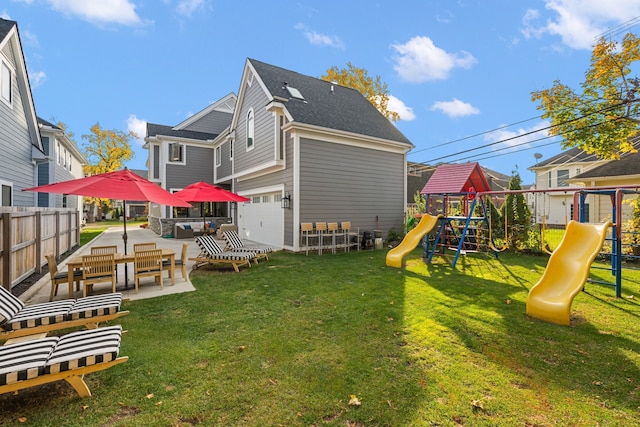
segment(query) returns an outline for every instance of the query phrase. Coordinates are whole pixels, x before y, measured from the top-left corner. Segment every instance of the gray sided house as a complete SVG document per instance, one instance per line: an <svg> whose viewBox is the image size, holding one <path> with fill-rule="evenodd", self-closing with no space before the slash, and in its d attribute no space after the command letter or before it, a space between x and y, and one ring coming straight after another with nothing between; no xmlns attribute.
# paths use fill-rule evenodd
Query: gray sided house
<svg viewBox="0 0 640 427"><path fill-rule="evenodd" d="M37 185L37 164L47 161L43 151L28 75L16 22L0 18L0 150L4 153L0 157L0 185L1 191L0 206L37 206L37 193L20 191L23 189Z"/></svg>
<svg viewBox="0 0 640 427"><path fill-rule="evenodd" d="M80 178L84 176L83 167L86 163L86 159L62 128L48 121L37 117L46 162L37 162L37 185L43 185ZM49 193L35 193L38 207L74 208L82 212L82 197Z"/></svg>
<svg viewBox="0 0 640 427"><path fill-rule="evenodd" d="M414 145L358 91L248 58L245 65L240 85L237 104L228 136L216 145L215 181L230 184L237 193L250 198L251 202L238 204L237 223L241 237L295 251L300 250L300 224L304 222L335 222L350 221L353 227L362 230L382 230L385 235L391 229L402 230L406 206L407 170L406 154ZM290 208L283 208L282 198L290 199Z"/></svg>
<svg viewBox="0 0 640 427"><path fill-rule="evenodd" d="M148 123L144 146L148 151L148 179L159 184L170 192L176 192L195 182L202 181L215 183L214 169L215 143L216 139L226 137L236 102L236 95L231 93L176 126L171 126ZM173 230L173 224L188 218L201 218L200 205L195 203L193 209L175 209L150 203L148 212L150 228L162 235L169 235ZM216 206L217 212L208 212L223 217L225 221L229 221L230 211L227 206ZM228 189L232 190L229 186L220 185Z"/></svg>

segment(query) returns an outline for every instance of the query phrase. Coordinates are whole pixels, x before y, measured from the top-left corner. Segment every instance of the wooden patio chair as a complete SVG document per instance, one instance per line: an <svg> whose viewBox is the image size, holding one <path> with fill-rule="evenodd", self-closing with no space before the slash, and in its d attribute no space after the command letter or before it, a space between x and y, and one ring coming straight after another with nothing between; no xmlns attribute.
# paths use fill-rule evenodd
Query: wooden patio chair
<svg viewBox="0 0 640 427"><path fill-rule="evenodd" d="M149 250L153 249L157 249L157 244L154 242L147 242L143 243L135 243L133 246L134 253L137 251Z"/></svg>
<svg viewBox="0 0 640 427"><path fill-rule="evenodd" d="M163 288L162 277L162 249L150 249L148 250L143 250L134 252L134 266L135 288L137 294L139 290L140 279L148 277L154 277L155 283L159 285L161 289Z"/></svg>
<svg viewBox="0 0 640 427"><path fill-rule="evenodd" d="M180 267L183 279L186 280L187 278L186 268L187 256L188 243L183 243L182 247L181 258L179 259L175 259L174 264L175 268ZM162 269L168 271L171 269L171 264L170 260L163 259L162 264Z"/></svg>
<svg viewBox="0 0 640 427"><path fill-rule="evenodd" d="M6 340L63 329L83 326L87 328L97 328L100 323L113 320L129 313L128 311L121 311L122 294L118 293L92 296L76 299L67 299L58 301L35 304L27 306L18 298L2 287L0 287L0 340Z"/></svg>
<svg viewBox="0 0 640 427"><path fill-rule="evenodd" d="M305 246L306 255L308 255L309 250L312 249L312 250L317 247L309 243L314 243L312 242L319 240L320 235L314 230L313 223L301 223L301 239L303 239L305 243L304 248Z"/></svg>
<svg viewBox="0 0 640 427"><path fill-rule="evenodd" d="M111 283L111 292L115 294L116 286L116 267L113 253L105 253L105 254L83 255L82 260L83 288L83 296L86 297L88 292L92 292L94 284L109 282Z"/></svg>
<svg viewBox="0 0 640 427"><path fill-rule="evenodd" d="M51 290L49 302L53 300L53 297L57 295L58 287L61 284L69 283L68 271L59 271L55 257L53 254L44 256L47 260L48 268L51 280ZM74 272L73 277L73 281L76 286L76 290L78 290L83 277L82 276L82 271L78 270Z"/></svg>
<svg viewBox="0 0 640 427"><path fill-rule="evenodd" d="M224 251L217 243L213 236L209 235L197 236L196 241L201 250L200 254L195 258L191 258L188 260L196 261L193 268L195 269L202 265L221 263L231 264L236 272L239 272L239 267L243 265L251 266L251 262L256 256L255 252Z"/></svg>
<svg viewBox="0 0 640 427"><path fill-rule="evenodd" d="M259 259L263 259L268 260L268 253L272 252L273 248L269 246L249 246L245 245L236 232L232 230L230 230L223 233L223 237L226 242L225 251L248 252L252 252L256 254L255 261L258 264Z"/></svg>
<svg viewBox="0 0 640 427"><path fill-rule="evenodd" d="M80 397L88 397L92 395L84 379L85 374L107 369L116 365L127 361L128 357L119 355L122 332L121 325L73 332L60 337L56 336L18 342L0 346L0 394L8 393L39 385L61 380L65 380L73 387Z"/></svg>
<svg viewBox="0 0 640 427"><path fill-rule="evenodd" d="M104 254L116 254L118 249L117 250L117 245L108 245L106 246L95 246L91 247L91 252L89 253L93 255ZM116 281L118 281L118 275L117 266L116 269Z"/></svg>

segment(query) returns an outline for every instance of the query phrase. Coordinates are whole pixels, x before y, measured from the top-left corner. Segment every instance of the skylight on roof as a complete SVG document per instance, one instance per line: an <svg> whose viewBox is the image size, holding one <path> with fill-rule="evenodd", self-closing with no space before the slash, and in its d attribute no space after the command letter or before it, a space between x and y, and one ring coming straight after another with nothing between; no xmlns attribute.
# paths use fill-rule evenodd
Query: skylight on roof
<svg viewBox="0 0 640 427"><path fill-rule="evenodd" d="M297 99L304 100L304 98L298 89L287 85L286 88L289 93L290 96Z"/></svg>

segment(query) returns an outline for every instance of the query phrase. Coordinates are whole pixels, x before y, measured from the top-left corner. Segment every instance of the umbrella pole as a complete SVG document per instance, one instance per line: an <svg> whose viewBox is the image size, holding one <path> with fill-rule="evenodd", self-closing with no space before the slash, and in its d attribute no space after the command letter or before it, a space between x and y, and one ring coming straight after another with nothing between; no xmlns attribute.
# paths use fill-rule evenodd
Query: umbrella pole
<svg viewBox="0 0 640 427"><path fill-rule="evenodd" d="M122 236L124 244L124 251L125 257L127 254L127 241L128 239L126 225L127 220L126 209L126 202L127 201L123 200L123 221L124 231ZM128 264L124 262L125 278L125 289L128 289Z"/></svg>

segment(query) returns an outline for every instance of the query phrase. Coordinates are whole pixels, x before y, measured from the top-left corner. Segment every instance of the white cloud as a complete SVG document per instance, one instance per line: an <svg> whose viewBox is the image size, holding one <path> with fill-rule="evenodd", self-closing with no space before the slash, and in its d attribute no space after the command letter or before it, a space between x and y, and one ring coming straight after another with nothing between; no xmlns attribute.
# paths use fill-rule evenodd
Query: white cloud
<svg viewBox="0 0 640 427"><path fill-rule="evenodd" d="M137 116L133 114L130 114L127 120L127 131L135 133L137 137L135 139L138 144L144 145L144 138L146 135L146 127L147 123L145 120L137 118Z"/></svg>
<svg viewBox="0 0 640 427"><path fill-rule="evenodd" d="M466 103L455 98L451 101L440 101L436 102L432 105L431 110L441 111L448 116L452 118L462 117L470 115L476 115L480 113L480 110L468 103Z"/></svg>
<svg viewBox="0 0 640 427"><path fill-rule="evenodd" d="M322 47L326 46L344 50L345 46L342 40L338 36L332 35L328 35L319 33L310 29L303 24L300 23L294 26L294 28L302 33L306 37L310 44Z"/></svg>
<svg viewBox="0 0 640 427"><path fill-rule="evenodd" d="M547 137L548 133L547 129L550 125L550 122L546 121L541 121L528 128L518 128L517 130L513 131L506 129L499 129L484 135L484 139L489 142L495 142L502 141L493 147L494 150L507 147L512 147L517 146L521 148L531 146L531 144L542 138Z"/></svg>
<svg viewBox="0 0 640 427"><path fill-rule="evenodd" d="M398 98L392 95L389 95L389 101L388 99L387 109L394 112L398 113L400 116L400 120L409 121L415 120L416 116L412 108L408 106L402 101Z"/></svg>
<svg viewBox="0 0 640 427"><path fill-rule="evenodd" d="M469 52L463 51L456 53L449 53L435 45L429 37L418 36L413 38L404 44L395 44L391 46L399 55L394 58L395 62L394 68L398 73L402 79L410 82L419 83L431 80L442 80L447 78L451 70L457 67L465 68L469 68L478 61Z"/></svg>
<svg viewBox="0 0 640 427"><path fill-rule="evenodd" d="M0 18L7 20L11 20L11 18L6 11L7 10L3 10L1 14L0 12Z"/></svg>
<svg viewBox="0 0 640 427"><path fill-rule="evenodd" d="M29 70L28 72L28 76L31 88L34 89L38 87L43 84L46 80L47 76L45 72L41 71L35 71Z"/></svg>
<svg viewBox="0 0 640 427"><path fill-rule="evenodd" d="M176 7L176 12L181 15L191 17L193 13L199 9L203 8L205 4L205 0L180 0Z"/></svg>
<svg viewBox="0 0 640 427"><path fill-rule="evenodd" d="M128 0L101 0L97 1L77 0L47 0L53 9L64 14L73 15L77 16L86 21L97 24L103 24L112 23L132 26L141 24L142 21L135 11L136 5Z"/></svg>
<svg viewBox="0 0 640 427"><path fill-rule="evenodd" d="M546 34L559 36L565 45L574 49L591 49L599 36L611 29L628 21L632 17L640 16L640 2L636 0L619 0L613 1L591 0L545 0L545 8L551 12L551 16L547 18L546 22L539 22L542 18L540 11L529 9L523 18L523 27L521 31L526 38L539 38Z"/></svg>

